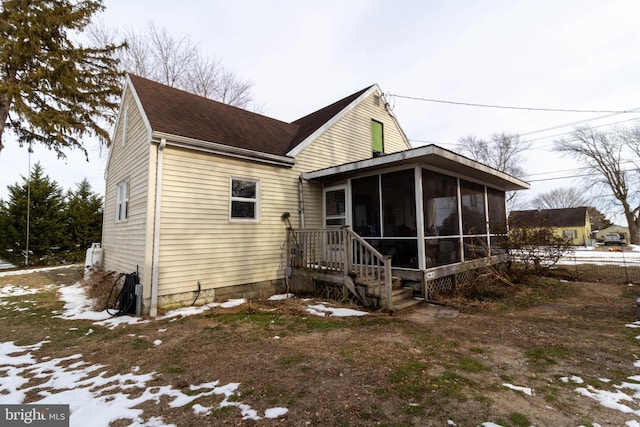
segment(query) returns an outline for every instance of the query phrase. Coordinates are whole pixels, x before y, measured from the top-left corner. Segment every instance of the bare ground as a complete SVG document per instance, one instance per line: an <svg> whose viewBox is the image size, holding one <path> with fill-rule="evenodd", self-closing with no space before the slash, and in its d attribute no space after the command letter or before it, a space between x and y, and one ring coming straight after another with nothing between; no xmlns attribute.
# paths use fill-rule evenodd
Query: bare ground
<svg viewBox="0 0 640 427"><path fill-rule="evenodd" d="M236 309L220 309L174 321L164 320L107 330L88 321L68 321L50 317L50 312L62 309L54 288L29 297L28 311L16 311L0 305L0 342L13 341L25 346L48 338L52 341L34 354L38 357L59 357L82 352L85 362L106 364L111 373L125 373L139 365L141 372L157 371L156 379L147 386L170 384L187 392L189 385L219 380L221 384L239 382L240 399L261 413L270 407L288 407L288 413L279 420L243 421L238 408L222 408L205 417L194 414L190 407L170 408L165 404L145 403L144 417L161 416L165 422L183 426L209 425L354 426L446 426L450 419L459 426L474 426L490 421L506 426L577 426L582 425L621 426L640 417L607 408L575 391L589 383L598 389L615 391L614 386L639 372L633 365L640 353L635 330L624 326L636 319L635 299L640 295L639 287L599 283L569 283L548 279L532 285L491 290L493 297L473 300L456 297L397 316L375 313L363 317L319 318L306 314L302 300L294 299L282 302L255 301ZM80 272L72 269L19 276L0 277L0 286L9 283L40 287L52 283L69 284L78 279ZM532 388L532 396L504 387L504 383ZM580 376L586 384L560 381L560 377ZM214 396L200 403L209 407L222 399ZM638 401L625 404L638 411ZM163 339L160 347L152 344L157 337ZM129 421L122 420L114 425L128 425Z"/></svg>

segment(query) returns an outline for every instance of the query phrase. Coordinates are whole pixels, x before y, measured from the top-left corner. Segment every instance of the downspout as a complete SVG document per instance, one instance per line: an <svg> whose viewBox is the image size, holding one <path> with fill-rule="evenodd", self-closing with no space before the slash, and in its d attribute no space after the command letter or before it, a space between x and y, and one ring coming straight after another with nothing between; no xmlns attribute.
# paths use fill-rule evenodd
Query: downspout
<svg viewBox="0 0 640 427"><path fill-rule="evenodd" d="M158 146L156 172L155 212L154 217L154 228L153 245L152 268L151 296L150 311L150 316L154 318L157 316L158 284L159 267L158 269L159 257L160 229L161 209L161 197L163 170L163 151L166 145L166 139L162 138Z"/></svg>
<svg viewBox="0 0 640 427"><path fill-rule="evenodd" d="M301 229L305 229L304 212L304 207L303 186L303 179L301 174L299 177L299 181L298 185L299 189L299 205L298 209L300 220L300 225Z"/></svg>

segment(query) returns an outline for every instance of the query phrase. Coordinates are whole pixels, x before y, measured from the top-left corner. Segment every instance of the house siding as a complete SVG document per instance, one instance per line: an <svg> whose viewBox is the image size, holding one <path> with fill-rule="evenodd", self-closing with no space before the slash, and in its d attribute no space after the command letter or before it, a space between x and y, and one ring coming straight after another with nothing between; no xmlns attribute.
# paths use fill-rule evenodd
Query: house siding
<svg viewBox="0 0 640 427"><path fill-rule="evenodd" d="M148 132L142 115L128 87L123 94L123 106L121 111L127 110L127 118L126 143L122 145L123 127L124 121L122 116L118 121L110 151L106 175L105 201L103 223L103 231L104 267L105 271L115 271L121 273L139 272L142 284L150 278L150 262L147 258L148 248L147 243L149 222L149 201L148 192L153 190L149 183L150 145L148 139ZM116 185L125 179L129 180L129 218L123 222L115 222L116 196Z"/></svg>
<svg viewBox="0 0 640 427"><path fill-rule="evenodd" d="M295 212L297 208L297 175L289 168L272 166L167 146L164 150L159 265L159 297L175 294L193 295L199 281L205 295L214 296L216 292L207 291L249 283L265 282L283 278L282 248L286 235L286 224L280 219L283 212ZM229 220L230 192L230 177L254 179L260 181L259 222L238 222Z"/></svg>
<svg viewBox="0 0 640 427"><path fill-rule="evenodd" d="M571 230L576 232L576 237L572 239L571 244L578 246L588 246L592 243L591 234L591 229L590 220L587 214L584 224L581 224L572 226L556 227L552 227L552 230L555 236L563 238L565 230Z"/></svg>
<svg viewBox="0 0 640 427"><path fill-rule="evenodd" d="M384 135L384 153L391 153L406 150L411 148L406 138L391 114L386 109L381 98L379 105L374 105L374 95L381 95L372 93L297 155L295 169L299 174L359 160L372 158L371 133L371 119L383 123ZM305 182L304 186L305 228L317 228L322 227L322 188L320 184Z"/></svg>

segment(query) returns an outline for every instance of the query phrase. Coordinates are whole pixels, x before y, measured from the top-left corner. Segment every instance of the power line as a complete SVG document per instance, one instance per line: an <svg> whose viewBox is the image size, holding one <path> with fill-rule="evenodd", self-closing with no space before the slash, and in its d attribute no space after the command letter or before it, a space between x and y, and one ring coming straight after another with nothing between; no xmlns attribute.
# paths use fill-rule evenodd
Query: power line
<svg viewBox="0 0 640 427"><path fill-rule="evenodd" d="M583 177L593 176L593 173L589 173L585 174L580 174L565 176L558 177L544 178L533 180L527 180L529 183L546 181L566 179L580 178ZM636 172L632 169L628 169L626 170L621 170L621 172ZM575 169L571 169L566 171L574 170L576 171L584 168L579 168ZM532 174L528 176L537 175L541 175L546 173L540 173L538 174ZM622 163L631 163L630 161ZM555 173L553 172L547 172L550 173Z"/></svg>
<svg viewBox="0 0 640 427"><path fill-rule="evenodd" d="M384 95L392 97L426 102L430 102L466 106L474 107L502 109L521 110L534 111L557 112L584 113L602 113L623 114L637 112L638 108L627 110L596 110L574 109L546 108L526 107L499 105L487 104L442 100L393 94L388 93Z"/></svg>
<svg viewBox="0 0 640 427"><path fill-rule="evenodd" d="M570 179L590 176L593 174L584 174L582 175L575 175L560 177L544 178L533 180L528 180L527 182L529 183L540 182L557 180Z"/></svg>
<svg viewBox="0 0 640 427"><path fill-rule="evenodd" d="M623 113L614 113L610 114L593 118L581 120L559 125L554 126L542 129L532 131L518 134L521 136L524 136L548 131L566 127L580 124L612 117ZM640 107L625 111L625 113L636 113L640 112ZM638 118L630 119L631 120L635 120Z"/></svg>
<svg viewBox="0 0 640 427"><path fill-rule="evenodd" d="M573 125L601 119L607 117L615 116L617 114L613 114L609 115L603 116L597 118L574 122L562 125L558 125L553 127L525 133L518 133L519 136L529 135L546 131L565 127ZM444 142L427 140L413 139L408 140L412 142L441 145L457 146L458 142ZM549 139L571 134L573 131L566 132L524 140L527 142L531 142ZM608 126L640 120L640 117L636 117L629 119L607 123L595 126L591 126L591 128L595 129ZM552 146L537 146L527 148L527 150L533 150L548 149ZM638 111L640 114L640 107Z"/></svg>

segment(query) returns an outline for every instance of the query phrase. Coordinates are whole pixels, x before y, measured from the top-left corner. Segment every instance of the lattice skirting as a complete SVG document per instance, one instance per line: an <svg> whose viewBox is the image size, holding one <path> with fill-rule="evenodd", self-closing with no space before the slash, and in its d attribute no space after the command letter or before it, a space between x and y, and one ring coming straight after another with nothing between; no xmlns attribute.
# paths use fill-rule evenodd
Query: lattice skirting
<svg viewBox="0 0 640 427"><path fill-rule="evenodd" d="M427 298L433 297L435 295L454 291L458 287L463 287L472 284L476 279L478 275L478 270L468 270L451 275L442 277L426 282Z"/></svg>
<svg viewBox="0 0 640 427"><path fill-rule="evenodd" d="M469 285L473 283L476 279L478 275L478 270L470 270L462 272L455 274L455 282L457 287L461 287Z"/></svg>
<svg viewBox="0 0 640 427"><path fill-rule="evenodd" d="M327 282L316 280L314 280L314 294L320 297L325 299L342 303L354 303L355 297L345 285Z"/></svg>

